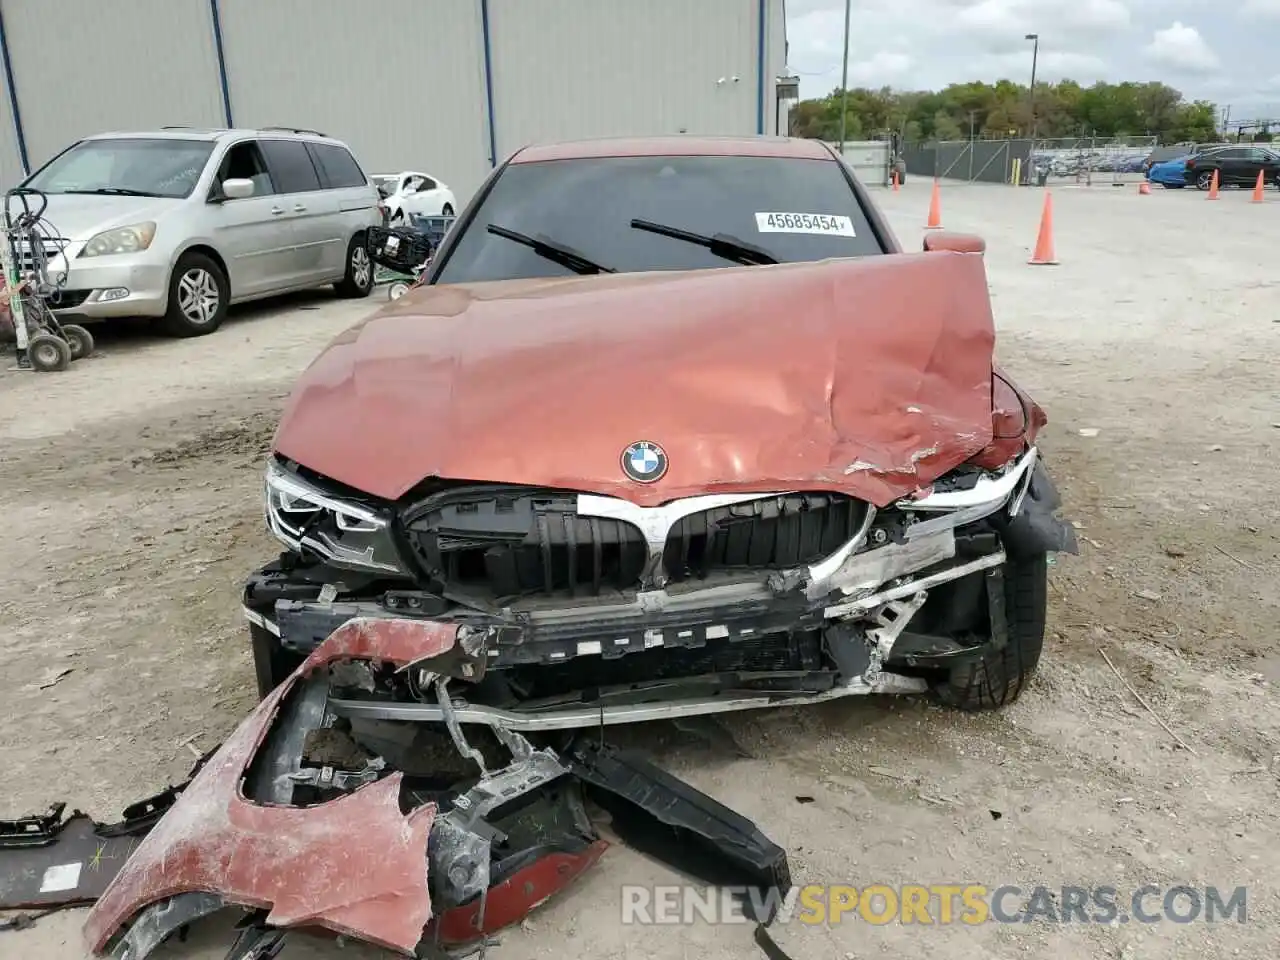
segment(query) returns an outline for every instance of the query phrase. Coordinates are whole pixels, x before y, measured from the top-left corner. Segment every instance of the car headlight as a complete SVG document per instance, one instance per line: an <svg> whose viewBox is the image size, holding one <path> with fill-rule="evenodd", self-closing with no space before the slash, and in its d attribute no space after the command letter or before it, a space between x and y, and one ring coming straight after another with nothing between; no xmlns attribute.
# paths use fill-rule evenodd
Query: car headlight
<svg viewBox="0 0 1280 960"><path fill-rule="evenodd" d="M86 257L139 252L148 249L155 235L156 225L153 221L116 228L99 233L88 241L79 256Z"/></svg>
<svg viewBox="0 0 1280 960"><path fill-rule="evenodd" d="M364 572L406 573L391 535L389 517L364 505L334 497L307 481L285 470L274 460L268 463L265 478L265 507L267 524L274 537L296 552L308 551L318 555L334 566Z"/></svg>

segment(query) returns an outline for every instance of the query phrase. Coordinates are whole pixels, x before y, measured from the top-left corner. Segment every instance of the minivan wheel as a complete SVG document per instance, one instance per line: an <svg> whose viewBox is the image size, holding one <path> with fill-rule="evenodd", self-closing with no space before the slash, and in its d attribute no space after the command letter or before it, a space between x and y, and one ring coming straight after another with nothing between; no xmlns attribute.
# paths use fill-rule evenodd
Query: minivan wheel
<svg viewBox="0 0 1280 960"><path fill-rule="evenodd" d="M343 280L333 285L338 295L345 298L363 298L369 296L374 286L375 270L369 253L366 235L362 232L353 237L348 247L346 271Z"/></svg>
<svg viewBox="0 0 1280 960"><path fill-rule="evenodd" d="M230 298L229 283L222 269L212 258L200 253L187 253L180 258L170 277L167 310L162 323L164 331L174 337L193 337L206 335L216 331L225 318Z"/></svg>

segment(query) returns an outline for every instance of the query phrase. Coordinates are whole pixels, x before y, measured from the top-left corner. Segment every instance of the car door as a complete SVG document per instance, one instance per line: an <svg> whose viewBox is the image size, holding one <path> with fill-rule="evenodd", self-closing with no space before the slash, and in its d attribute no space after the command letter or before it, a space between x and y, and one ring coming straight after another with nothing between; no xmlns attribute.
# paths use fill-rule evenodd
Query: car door
<svg viewBox="0 0 1280 960"><path fill-rule="evenodd" d="M282 289L281 278L294 272L296 256L294 234L288 219L275 212L281 208L276 188L257 142L248 140L230 145L220 163L209 195L208 214L215 248L227 264L232 298L237 299L259 295ZM220 186L227 179L247 179L254 184L254 195L241 199L227 199Z"/></svg>
<svg viewBox="0 0 1280 960"><path fill-rule="evenodd" d="M1231 184L1239 184L1247 178L1247 159L1248 149L1237 147L1223 150L1218 155L1217 159L1220 172L1219 180L1222 185Z"/></svg>
<svg viewBox="0 0 1280 960"><path fill-rule="evenodd" d="M1253 147L1248 150L1242 165L1242 173L1243 185L1251 186L1255 184L1259 173L1264 173L1264 180L1269 156L1268 151L1258 147Z"/></svg>
<svg viewBox="0 0 1280 960"><path fill-rule="evenodd" d="M416 212L422 215L439 215L444 202L443 193L438 182L432 178L424 176L416 194L417 200Z"/></svg>
<svg viewBox="0 0 1280 960"><path fill-rule="evenodd" d="M305 287L323 282L332 275L332 263L345 255L345 243L341 243L336 230L337 202L331 191L322 190L319 176L305 142L299 139L262 139L260 143L277 190L279 216L288 221L293 230L295 253L292 272L286 279L288 287Z"/></svg>
<svg viewBox="0 0 1280 960"><path fill-rule="evenodd" d="M348 248L352 239L380 221L377 192L348 149L340 144L331 142L309 141L307 147L320 174L324 188L332 197L336 212L332 230L339 241L337 258L328 262L332 280L341 279L346 269Z"/></svg>
<svg viewBox="0 0 1280 960"><path fill-rule="evenodd" d="M406 214L421 214L421 199L419 191L424 179L421 174L414 173L406 175L402 194L402 208Z"/></svg>

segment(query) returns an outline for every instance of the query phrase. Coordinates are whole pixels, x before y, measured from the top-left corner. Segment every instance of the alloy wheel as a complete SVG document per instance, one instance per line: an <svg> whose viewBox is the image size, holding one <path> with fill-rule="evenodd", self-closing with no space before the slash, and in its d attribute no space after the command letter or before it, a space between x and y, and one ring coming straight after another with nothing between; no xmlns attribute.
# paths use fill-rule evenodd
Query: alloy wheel
<svg viewBox="0 0 1280 960"><path fill-rule="evenodd" d="M216 281L208 271L199 267L193 267L184 273L178 282L178 296L179 306L185 318L194 325L205 326L212 322L216 315L220 304L220 295Z"/></svg>
<svg viewBox="0 0 1280 960"><path fill-rule="evenodd" d="M356 285L362 289L370 285L372 274L371 262L366 248L362 245L356 245L352 251L351 258L352 278Z"/></svg>

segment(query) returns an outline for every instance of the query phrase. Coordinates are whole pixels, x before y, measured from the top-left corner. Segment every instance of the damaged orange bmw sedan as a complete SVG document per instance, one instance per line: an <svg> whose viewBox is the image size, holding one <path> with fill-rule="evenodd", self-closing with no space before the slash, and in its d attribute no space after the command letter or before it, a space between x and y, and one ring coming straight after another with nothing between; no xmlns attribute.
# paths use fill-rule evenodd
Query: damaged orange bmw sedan
<svg viewBox="0 0 1280 960"><path fill-rule="evenodd" d="M961 709L995 708L1017 697L1038 663L1045 629L1047 556L1077 547L1035 442L1046 415L995 366L995 332L979 238L936 234L917 252L904 252L863 186L830 147L816 141L679 137L527 147L494 171L445 237L418 287L335 340L305 372L284 412L265 477L266 521L286 550L245 584L244 602L263 702L185 789L100 900L87 926L91 949L137 960L190 921L230 904L252 912L238 956L274 956L286 931L304 926L354 936L418 957L511 923L586 870L604 847L585 814L584 797L607 808L624 840L681 835L706 876L776 891L790 886L785 854L742 818L659 771L602 745L609 724L808 703L869 693L929 693ZM427 747L442 732L452 760Z"/></svg>
<svg viewBox="0 0 1280 960"><path fill-rule="evenodd" d="M1058 498L1033 442L1045 415L993 365L994 330L983 262L974 238L931 237L933 251L905 254L865 190L829 147L813 140L681 138L582 142L522 150L494 173L453 228L416 292L337 339L303 376L285 413L266 478L268 525L289 551L250 581L245 596L263 694L349 617L413 616L486 630L483 676L454 678L458 720L547 730L806 702L859 693L930 691L960 708L996 707L1016 696L1037 664L1044 632L1046 552L1075 549L1072 528L1055 519ZM441 719L435 691L409 688L341 697L333 706L344 716L365 719Z"/></svg>

